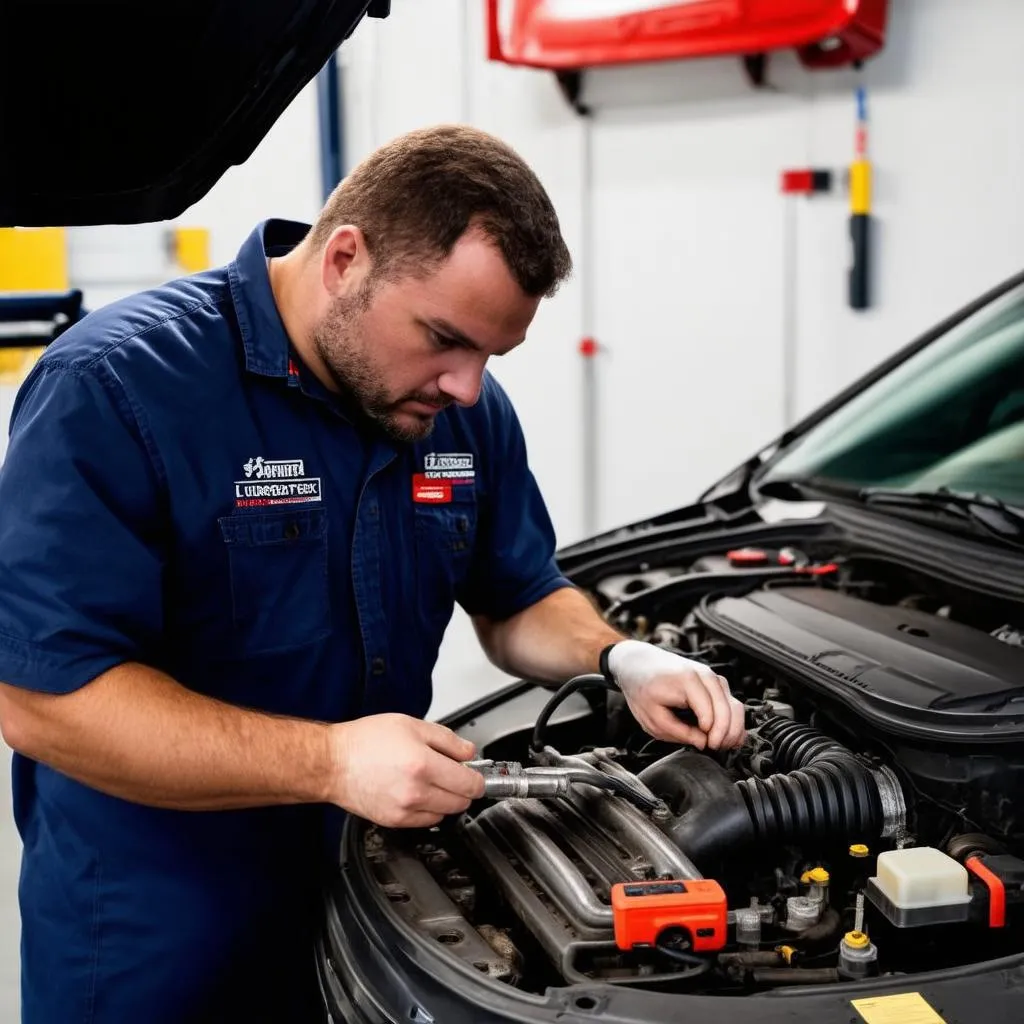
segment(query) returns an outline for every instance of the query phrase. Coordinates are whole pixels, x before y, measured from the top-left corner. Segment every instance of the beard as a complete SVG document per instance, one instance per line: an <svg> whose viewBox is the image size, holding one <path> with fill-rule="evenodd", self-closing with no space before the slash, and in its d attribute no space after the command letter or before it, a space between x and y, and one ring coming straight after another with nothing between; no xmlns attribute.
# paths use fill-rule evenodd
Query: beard
<svg viewBox="0 0 1024 1024"><path fill-rule="evenodd" d="M361 329L364 315L372 297L372 285L368 283L357 295L337 299L312 333L314 347L342 395L392 440L409 443L427 439L434 429L434 417L400 410L403 402L414 401L437 406L439 411L453 403L451 399L439 392L412 392L392 397L385 381L384 372L374 359L371 341Z"/></svg>

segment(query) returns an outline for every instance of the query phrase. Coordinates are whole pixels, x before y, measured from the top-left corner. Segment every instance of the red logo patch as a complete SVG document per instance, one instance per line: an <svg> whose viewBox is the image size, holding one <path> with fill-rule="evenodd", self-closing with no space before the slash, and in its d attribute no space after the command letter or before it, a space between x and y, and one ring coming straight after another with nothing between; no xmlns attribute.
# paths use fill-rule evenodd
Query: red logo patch
<svg viewBox="0 0 1024 1024"><path fill-rule="evenodd" d="M412 484L412 496L414 502L435 504L440 503L449 503L452 499L452 484L449 480L429 479L423 474L414 474Z"/></svg>

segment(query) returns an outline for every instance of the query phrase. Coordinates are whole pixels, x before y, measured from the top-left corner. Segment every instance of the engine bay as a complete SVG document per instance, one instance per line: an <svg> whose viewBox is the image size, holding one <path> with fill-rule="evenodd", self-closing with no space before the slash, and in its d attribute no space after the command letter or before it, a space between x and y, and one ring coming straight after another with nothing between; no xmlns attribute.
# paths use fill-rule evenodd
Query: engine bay
<svg viewBox="0 0 1024 1024"><path fill-rule="evenodd" d="M747 739L736 751L708 752L654 740L639 729L620 693L597 677L581 677L540 698L543 707L529 725L502 727L479 750L488 793L466 813L428 830L404 831L365 826L358 837L379 893L406 929L495 982L529 993L586 981L702 995L736 995L946 969L1024 953L1024 610L1002 599L963 589L880 558L829 549L743 549L602 579L587 591L609 621L625 634L713 666L745 706Z"/></svg>

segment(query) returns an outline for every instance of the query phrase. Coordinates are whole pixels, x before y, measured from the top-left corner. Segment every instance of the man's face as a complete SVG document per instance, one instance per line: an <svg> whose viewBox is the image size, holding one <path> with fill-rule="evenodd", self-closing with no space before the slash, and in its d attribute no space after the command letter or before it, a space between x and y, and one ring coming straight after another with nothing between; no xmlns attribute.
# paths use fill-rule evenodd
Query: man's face
<svg viewBox="0 0 1024 1024"><path fill-rule="evenodd" d="M522 342L540 301L525 295L513 278L499 251L481 234L471 230L457 244L447 260L427 276L365 281L358 291L336 298L313 331L315 350L340 390L355 399L364 412L395 440L413 442L430 436L437 413L451 404L470 406L477 402L487 359L510 351Z"/></svg>

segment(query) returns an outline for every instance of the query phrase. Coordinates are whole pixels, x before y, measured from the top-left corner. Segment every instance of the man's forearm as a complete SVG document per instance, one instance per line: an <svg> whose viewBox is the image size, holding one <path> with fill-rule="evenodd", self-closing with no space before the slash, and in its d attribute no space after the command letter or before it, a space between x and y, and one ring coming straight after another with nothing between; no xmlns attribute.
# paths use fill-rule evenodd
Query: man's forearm
<svg viewBox="0 0 1024 1024"><path fill-rule="evenodd" d="M92 787L133 802L187 810L225 809L322 800L329 787L332 759L327 726L313 722L275 717L228 705L190 691L166 675L139 664L124 664L107 672L75 692L62 695L40 694L0 684L0 717L6 741L18 751Z"/></svg>
<svg viewBox="0 0 1024 1024"><path fill-rule="evenodd" d="M482 645L492 661L509 674L557 685L574 676L597 671L600 652L607 645L623 639L622 635L607 624L582 593L572 588L562 588L509 619L501 622L479 619L474 620Z"/></svg>

